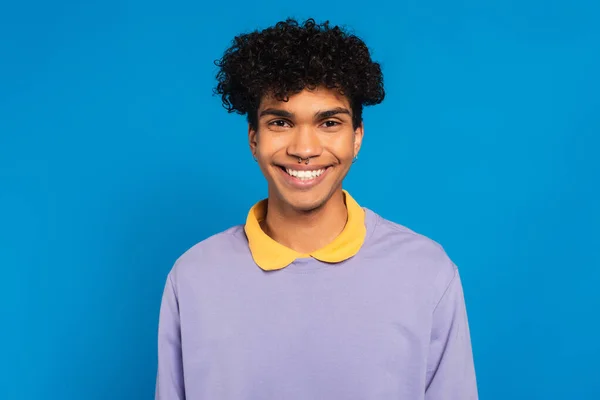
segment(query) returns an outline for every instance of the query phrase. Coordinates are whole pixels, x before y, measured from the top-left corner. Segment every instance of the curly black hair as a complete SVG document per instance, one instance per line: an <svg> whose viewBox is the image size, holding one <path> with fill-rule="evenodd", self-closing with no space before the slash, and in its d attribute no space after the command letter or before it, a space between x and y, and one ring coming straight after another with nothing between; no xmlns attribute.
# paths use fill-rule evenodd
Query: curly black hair
<svg viewBox="0 0 600 400"><path fill-rule="evenodd" d="M355 35L346 32L338 26L331 27L328 21L318 25L314 19L308 19L302 25L293 19L289 18L266 29L236 36L222 58L214 62L219 69L216 77L218 83L213 93L220 95L224 107L230 112L246 115L251 127L256 128L258 120L257 112L261 98L268 93L281 101L286 101L290 96L307 88L312 89L321 86L338 90L349 99L353 114L353 124L356 129L362 121L362 107L381 103L385 96L381 67L379 63L372 61L369 50L363 41Z"/></svg>

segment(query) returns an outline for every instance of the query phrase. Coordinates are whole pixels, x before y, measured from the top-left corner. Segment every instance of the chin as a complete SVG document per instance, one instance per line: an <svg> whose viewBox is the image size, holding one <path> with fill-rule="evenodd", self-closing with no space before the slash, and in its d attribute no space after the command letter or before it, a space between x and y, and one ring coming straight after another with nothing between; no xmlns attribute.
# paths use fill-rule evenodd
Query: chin
<svg viewBox="0 0 600 400"><path fill-rule="evenodd" d="M331 169L327 175L321 181L307 187L303 187L295 182L290 180L284 172L283 175L278 167L275 174L268 179L270 184L270 197L277 201L281 207L293 210L297 212L309 212L317 210L323 207L331 198L335 191L335 184L331 184L338 181L332 174L336 169Z"/></svg>
<svg viewBox="0 0 600 400"><path fill-rule="evenodd" d="M311 202L296 202L296 204L292 203L290 204L295 211L306 213L314 211L320 208L323 204L323 202L315 201Z"/></svg>
<svg viewBox="0 0 600 400"><path fill-rule="evenodd" d="M310 193L313 191L308 191L310 192L282 193L280 191L280 198L285 205L286 203L288 207L298 212L310 212L320 208L327 202L328 198L325 194Z"/></svg>

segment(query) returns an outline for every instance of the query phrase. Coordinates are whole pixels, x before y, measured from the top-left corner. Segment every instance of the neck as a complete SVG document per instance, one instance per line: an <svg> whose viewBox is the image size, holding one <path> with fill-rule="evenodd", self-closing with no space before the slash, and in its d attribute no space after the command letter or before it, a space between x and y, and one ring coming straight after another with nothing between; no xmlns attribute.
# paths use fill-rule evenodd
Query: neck
<svg viewBox="0 0 600 400"><path fill-rule="evenodd" d="M283 245L303 254L308 254L324 247L335 239L343 230L346 224L348 215L343 193L340 187L327 202L317 209L305 212L286 209L278 202L270 198L268 199L267 214L262 227L266 234Z"/></svg>

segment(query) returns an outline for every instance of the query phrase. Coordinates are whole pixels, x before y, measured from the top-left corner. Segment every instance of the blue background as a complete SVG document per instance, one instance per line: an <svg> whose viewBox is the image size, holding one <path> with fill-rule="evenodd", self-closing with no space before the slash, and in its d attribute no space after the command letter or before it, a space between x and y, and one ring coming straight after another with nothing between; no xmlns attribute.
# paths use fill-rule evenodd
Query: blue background
<svg viewBox="0 0 600 400"><path fill-rule="evenodd" d="M600 139L600 8L597 2L537 1L356 3L290 2L167 2L110 0L89 2L4 2L0 9L0 207L1 325L0 399L149 399L154 391L158 308L166 275L178 255L207 236L244 221L247 209L267 191L248 149L244 117L227 114L211 91L216 70L213 64L237 33L267 26L288 16L323 19L349 26L368 43L384 70L387 96L383 104L365 110L366 135L363 150L345 186L360 203L441 243L463 272L481 399L600 399L599 359L600 255Z"/></svg>

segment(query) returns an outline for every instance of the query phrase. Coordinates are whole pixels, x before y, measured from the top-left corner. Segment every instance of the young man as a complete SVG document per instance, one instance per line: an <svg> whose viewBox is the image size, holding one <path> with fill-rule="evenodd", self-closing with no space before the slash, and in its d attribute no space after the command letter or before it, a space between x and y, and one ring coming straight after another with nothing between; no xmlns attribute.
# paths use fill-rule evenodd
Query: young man
<svg viewBox="0 0 600 400"><path fill-rule="evenodd" d="M439 245L360 206L342 187L342 182L359 153L363 137L362 106L380 103L385 98L380 65L372 61L366 45L358 38L330 25L288 20L270 28L237 37L219 62L217 91L229 111L247 115L249 146L268 183L268 199L259 202L249 211L246 222L202 241L179 258L168 276L160 312L156 400L302 399L477 400L477 389L463 294L457 269Z"/></svg>

